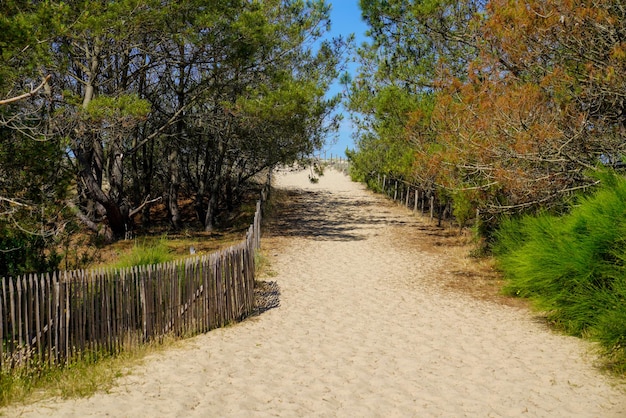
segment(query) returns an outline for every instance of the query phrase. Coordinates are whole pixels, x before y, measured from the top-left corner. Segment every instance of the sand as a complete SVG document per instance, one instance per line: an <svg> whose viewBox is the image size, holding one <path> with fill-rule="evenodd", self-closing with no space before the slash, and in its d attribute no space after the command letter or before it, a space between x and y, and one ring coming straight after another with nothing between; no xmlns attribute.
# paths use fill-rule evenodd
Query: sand
<svg viewBox="0 0 626 418"><path fill-rule="evenodd" d="M284 210L281 219L268 226L262 245L274 272L265 278L280 285L280 306L235 325L192 338L177 348L153 355L107 393L99 393L87 399L47 401L1 411L10 416L217 417L301 417L626 417L626 395L616 382L596 369L590 343L553 333L531 311L475 298L440 285L435 278L448 271L451 261L445 254L424 250L420 244L431 239L423 219L372 194L337 171L329 170L316 185L308 181L308 171L277 173L276 184L291 196L291 206Z"/></svg>

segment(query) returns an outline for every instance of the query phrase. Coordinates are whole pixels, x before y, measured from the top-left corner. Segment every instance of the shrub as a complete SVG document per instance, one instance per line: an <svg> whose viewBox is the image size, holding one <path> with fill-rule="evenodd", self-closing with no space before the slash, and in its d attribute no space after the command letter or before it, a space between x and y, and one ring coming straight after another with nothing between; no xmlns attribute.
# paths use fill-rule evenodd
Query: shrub
<svg viewBox="0 0 626 418"><path fill-rule="evenodd" d="M589 337L599 341L606 352L626 360L626 222L626 178L610 173L601 173L600 177L602 186L591 195L580 197L568 213L562 216L555 216L546 213L503 221L496 233L495 256L507 280L505 291L510 294L530 298L539 309L545 312L552 322L569 334Z"/></svg>
<svg viewBox="0 0 626 418"><path fill-rule="evenodd" d="M41 236L11 230L4 228L0 224L0 277L14 277L28 273L40 273L52 271L56 269L60 261L60 257Z"/></svg>

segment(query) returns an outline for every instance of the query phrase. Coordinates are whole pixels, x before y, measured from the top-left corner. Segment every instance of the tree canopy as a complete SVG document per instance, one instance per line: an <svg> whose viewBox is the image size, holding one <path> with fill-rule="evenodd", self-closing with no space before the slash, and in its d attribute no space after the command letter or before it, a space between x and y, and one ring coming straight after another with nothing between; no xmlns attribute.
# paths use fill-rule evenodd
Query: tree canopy
<svg viewBox="0 0 626 418"><path fill-rule="evenodd" d="M574 1L563 0L512 2L503 0L454 2L441 0L386 1L362 0L361 7L373 40L359 51L363 70L350 82L350 104L360 125L356 150L350 153L358 173L365 177L371 172L391 174L425 188L434 188L454 198L458 210L469 214L476 210L493 215L560 206L578 191L595 185L597 181L590 173L602 165L621 167L624 151L624 85L626 9L621 2L612 0ZM401 150L402 158L389 150Z"/></svg>
<svg viewBox="0 0 626 418"><path fill-rule="evenodd" d="M336 75L345 47L343 39L321 40L329 25L329 5L322 0L270 0L266 1L226 0L189 0L181 1L129 0L117 1L85 0L81 1L2 2L0 10L0 122L0 227L7 237L18 231L36 240L51 240L77 221L109 240L122 238L141 223L151 224L149 205L158 201L165 204L171 228L180 228L194 220L183 219L179 205L181 197L192 199L197 221L207 232L215 228L219 213L239 199L245 182L265 169L303 159L321 147L327 134L337 127L337 116L331 113L340 100L325 95ZM0 251L17 251L20 245L0 239ZM17 272L3 264L0 274Z"/></svg>

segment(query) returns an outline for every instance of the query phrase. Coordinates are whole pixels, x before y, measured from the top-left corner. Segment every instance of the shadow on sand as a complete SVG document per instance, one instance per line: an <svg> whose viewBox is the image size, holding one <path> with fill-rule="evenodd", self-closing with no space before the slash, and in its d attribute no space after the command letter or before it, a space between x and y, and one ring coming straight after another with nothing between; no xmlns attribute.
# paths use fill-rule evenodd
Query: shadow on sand
<svg viewBox="0 0 626 418"><path fill-rule="evenodd" d="M391 225L403 225L407 222L389 217L389 211L382 207L380 201L351 197L327 191L313 191L288 189L281 191L284 201L273 216L272 227L272 234L278 236L294 236L317 240L332 240L341 241L362 240L368 237L360 231L366 228L371 229L372 225L383 227Z"/></svg>

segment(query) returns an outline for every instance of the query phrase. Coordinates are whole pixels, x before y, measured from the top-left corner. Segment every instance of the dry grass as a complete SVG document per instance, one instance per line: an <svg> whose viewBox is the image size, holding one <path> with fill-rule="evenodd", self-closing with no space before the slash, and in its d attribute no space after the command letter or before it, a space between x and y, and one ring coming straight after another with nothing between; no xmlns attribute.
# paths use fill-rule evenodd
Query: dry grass
<svg viewBox="0 0 626 418"><path fill-rule="evenodd" d="M170 252L177 258L184 258L191 254L190 248L194 248L195 255L200 255L212 253L236 244L245 237L245 232L239 231L225 231L218 233L209 233L197 231L186 231L186 232L156 236L150 235L142 236L129 240L120 241L100 247L98 250L98 258L88 265L87 268L94 268L106 266L114 264L123 256L130 253L137 243L148 244L153 241L156 242L165 237L167 246Z"/></svg>
<svg viewBox="0 0 626 418"><path fill-rule="evenodd" d="M416 246L419 250L444 259L442 264L444 267L437 272L437 276L433 278L438 284L449 290L465 294L475 298L509 306L528 308L530 304L525 300L504 295L502 291L504 281L500 273L494 268L495 261L492 257L484 256L478 257L472 256L478 246L471 232L467 229L459 230L458 226L451 225L437 226L437 221L431 221L427 216L418 218L419 226L416 232L409 235L401 228L396 229L397 240L408 246Z"/></svg>
<svg viewBox="0 0 626 418"><path fill-rule="evenodd" d="M88 269L114 265L120 258L130 253L137 244L149 244L154 241L155 243L163 238L167 238L166 244L170 252L177 258L182 258L190 255L190 250L193 246L196 255L207 254L226 248L239 242L245 237L246 229L238 228L227 228L216 232L209 233L195 230L186 230L179 232L165 232L161 235L150 233L137 236L133 239L123 240L108 244L99 244L94 242L93 238L84 233L75 234L71 239L69 249L63 251L64 257L59 266L60 270Z"/></svg>
<svg viewBox="0 0 626 418"><path fill-rule="evenodd" d="M87 359L73 363L63 368L43 368L38 371L30 371L24 375L2 376L2 391L0 391L0 407L11 405L27 405L53 398L60 398L65 399L90 396L98 392L107 392L113 388L117 379L129 374L133 368L143 364L147 356L156 354L178 346L183 343L180 339L167 338L157 343L146 344L128 351L123 352L114 357L106 357L100 358L96 361ZM5 415L0 409L0 417Z"/></svg>
<svg viewBox="0 0 626 418"><path fill-rule="evenodd" d="M181 199L179 203L185 228L177 231L172 230L167 219L167 210L163 204L155 205L151 210L151 226L148 230L138 227L136 235L132 239L122 240L108 244L101 243L90 233L81 230L68 239L65 245L60 246L58 252L65 255L58 268L64 270L97 268L113 265L123 256L130 253L137 243L144 244L161 240L167 237L167 246L170 252L177 258L182 258L190 255L190 250L193 246L196 255L207 254L226 248L237 243L243 239L253 219L257 201L259 197L261 186L257 184L251 184L245 193L242 203L231 212L224 211L218 219L218 228L212 232L204 232L196 217L191 199ZM139 216L135 221L136 226L142 224Z"/></svg>

